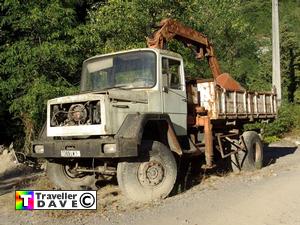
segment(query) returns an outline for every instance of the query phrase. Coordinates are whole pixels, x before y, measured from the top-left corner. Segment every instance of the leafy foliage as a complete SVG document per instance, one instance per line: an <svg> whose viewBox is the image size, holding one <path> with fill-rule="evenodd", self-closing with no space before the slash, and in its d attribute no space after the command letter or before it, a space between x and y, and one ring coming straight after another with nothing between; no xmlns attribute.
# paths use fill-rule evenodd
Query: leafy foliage
<svg viewBox="0 0 300 225"><path fill-rule="evenodd" d="M297 43L296 35L293 31L288 21L284 21L286 22L281 26L281 65L283 84L283 93L285 98L290 102L294 102L295 96L296 89L300 89L300 51L300 47L298 41Z"/></svg>
<svg viewBox="0 0 300 225"><path fill-rule="evenodd" d="M299 130L300 128L300 115L299 113L300 109L300 105L296 104L283 104L280 108L278 112L278 117L274 122L267 124L262 123L248 124L243 128L246 130L262 129L263 131L263 135L266 142L269 142L277 140L277 139L293 129L295 129Z"/></svg>
<svg viewBox="0 0 300 225"><path fill-rule="evenodd" d="M36 134L45 119L46 100L51 98L74 93L78 90L78 86L80 79L80 68L83 60L94 55L127 49L145 47L146 39L153 31L153 27L162 19L167 17L177 19L190 26L206 34L214 45L223 70L230 73L246 87L255 90L270 90L271 72L271 41L270 37L271 23L271 1L255 0L201 0L179 1L136 0L132 1L108 0L100 1L86 0L42 1L32 0L28 1L20 0L1 0L0 9L1 16L0 27L0 127L2 133L0 142L18 139L23 136L28 143ZM285 16L285 25L292 20L292 25L282 29L283 34L282 51L282 66L287 100L291 101L300 99L299 82L299 39L297 35L299 19L299 0L280 1L280 6L283 10L292 12L289 16ZM169 44L170 49L183 55L187 76L210 77L210 72L205 61L197 62L190 50L175 41Z"/></svg>
<svg viewBox="0 0 300 225"><path fill-rule="evenodd" d="M1 63L0 70L1 78L0 82L1 100L0 111L6 114L10 113L8 117L1 118L1 120L10 120L12 124L14 119L17 118L23 123L26 136L26 140L30 140L35 129L41 126L45 111L45 101L50 98L60 95L69 94L75 89L72 84L74 78L79 80L79 66L81 62L81 57L76 53L72 47L72 41L71 31L76 26L75 11L71 8L64 7L59 1L54 1L47 3L36 1L23 2L21 1L4 1L1 5L1 13L5 15L1 21L1 34L6 34L1 36L0 57Z"/></svg>

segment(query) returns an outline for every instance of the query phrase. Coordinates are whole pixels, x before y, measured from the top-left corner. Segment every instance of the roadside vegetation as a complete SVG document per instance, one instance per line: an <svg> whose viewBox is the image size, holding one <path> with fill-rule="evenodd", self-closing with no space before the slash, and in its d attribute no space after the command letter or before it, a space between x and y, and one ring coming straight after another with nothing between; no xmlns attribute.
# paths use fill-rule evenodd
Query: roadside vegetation
<svg viewBox="0 0 300 225"><path fill-rule="evenodd" d="M206 34L212 41L224 72L229 72L245 87L251 90L262 91L271 90L272 69L271 32L271 0L208 0L174 1L138 0L130 1L108 0L101 1L91 0L38 1L0 0L0 137L0 143L8 144L13 141L17 147L27 146L38 133L45 119L46 101L51 98L74 93L79 90L80 74L81 65L83 60L94 55L133 48L146 47L146 37L151 34L155 25L163 18L169 17L177 19L190 26ZM283 102L277 122L264 126L266 138L277 138L293 128L300 129L300 28L300 0L280 0L281 51L281 62L283 85ZM184 56L186 75L206 78L211 76L205 62L197 62L189 51L176 41L172 41L169 46L171 50L179 52Z"/></svg>
<svg viewBox="0 0 300 225"><path fill-rule="evenodd" d="M293 135L295 135L299 136L300 132L300 105L295 103L288 103L290 104L284 103L280 108L278 112L278 117L274 122L270 123L264 123L246 124L244 128L246 130L254 130L261 129L262 131L263 138L264 142L269 143L277 141L281 138L284 137L285 134L290 133Z"/></svg>

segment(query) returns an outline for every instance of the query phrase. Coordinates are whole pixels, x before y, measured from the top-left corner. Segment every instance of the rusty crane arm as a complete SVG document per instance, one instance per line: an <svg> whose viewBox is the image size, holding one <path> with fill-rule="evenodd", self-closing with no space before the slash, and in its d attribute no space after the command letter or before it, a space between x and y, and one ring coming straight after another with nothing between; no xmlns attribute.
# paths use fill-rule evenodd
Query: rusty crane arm
<svg viewBox="0 0 300 225"><path fill-rule="evenodd" d="M196 49L196 58L199 59L207 58L212 74L217 84L224 88L228 90L243 90L240 84L236 81L227 73L221 73L220 67L217 59L214 52L213 46L205 35L189 27L188 27L177 21L172 19L165 19L160 22L158 30L153 33L153 37L147 39L147 43L149 48L155 48L164 49L168 40L174 39L178 40L182 42L188 46L194 46Z"/></svg>

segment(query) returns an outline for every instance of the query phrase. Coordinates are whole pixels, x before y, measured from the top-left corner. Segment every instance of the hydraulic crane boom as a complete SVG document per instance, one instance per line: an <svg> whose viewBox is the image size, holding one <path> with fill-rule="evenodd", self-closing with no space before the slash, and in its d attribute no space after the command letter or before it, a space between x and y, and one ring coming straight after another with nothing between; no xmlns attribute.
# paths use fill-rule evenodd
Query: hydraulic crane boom
<svg viewBox="0 0 300 225"><path fill-rule="evenodd" d="M221 73L220 67L217 59L214 53L214 50L212 45L209 41L207 37L203 34L191 28L186 26L179 22L175 20L169 19L165 19L160 22L158 30L153 33L153 37L147 39L147 43L149 48L155 48L164 49L166 46L166 42L172 39L178 40L182 42L188 46L194 46L196 49L196 58L199 59L207 58L212 74L217 84L224 88L228 90L243 90L240 84L236 81L227 73Z"/></svg>

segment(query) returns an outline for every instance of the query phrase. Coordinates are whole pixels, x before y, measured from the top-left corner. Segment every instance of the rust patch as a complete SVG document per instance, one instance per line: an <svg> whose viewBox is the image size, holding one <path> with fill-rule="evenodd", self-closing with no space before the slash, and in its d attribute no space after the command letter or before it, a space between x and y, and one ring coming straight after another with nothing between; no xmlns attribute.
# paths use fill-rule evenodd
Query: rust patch
<svg viewBox="0 0 300 225"><path fill-rule="evenodd" d="M213 166L213 142L212 129L212 125L209 116L197 116L196 121L196 125L198 126L202 126L204 127L204 131L205 149L205 153L206 167L208 168L212 168Z"/></svg>
<svg viewBox="0 0 300 225"><path fill-rule="evenodd" d="M224 73L220 75L216 78L216 83L220 86L227 90L236 91L241 91L245 90L242 86L227 73Z"/></svg>
<svg viewBox="0 0 300 225"><path fill-rule="evenodd" d="M177 137L175 133L171 124L169 122L168 125L168 129L167 136L170 147L172 151L177 153L180 157L182 154L182 152L181 147L177 139Z"/></svg>

